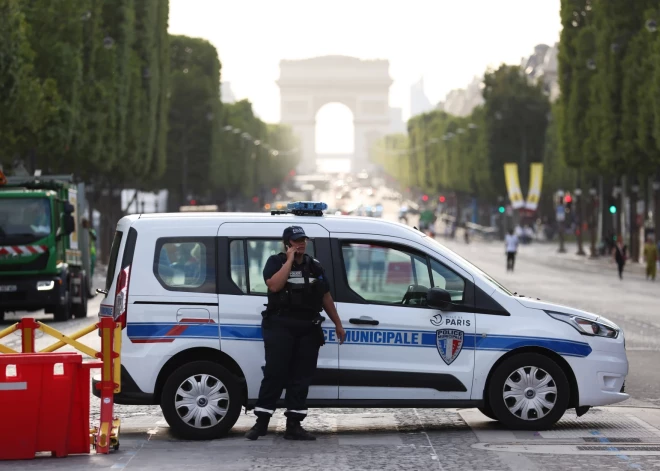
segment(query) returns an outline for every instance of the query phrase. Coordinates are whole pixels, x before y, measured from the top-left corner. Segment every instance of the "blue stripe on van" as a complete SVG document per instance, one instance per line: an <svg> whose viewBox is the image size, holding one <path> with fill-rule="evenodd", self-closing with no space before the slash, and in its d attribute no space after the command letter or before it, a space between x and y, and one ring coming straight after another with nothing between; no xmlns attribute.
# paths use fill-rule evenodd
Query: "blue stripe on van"
<svg viewBox="0 0 660 471"><path fill-rule="evenodd" d="M251 341L262 341L261 326L257 325L225 324L220 326L216 324L146 323L127 323L127 334L130 339L141 340L155 340L185 338L220 338L224 340ZM508 351L523 347L539 347L546 348L564 356L586 357L593 351L588 343L561 339L529 336L486 335L466 333L464 337L463 350L475 350ZM425 348L436 348L436 331L426 331L377 329L358 329L348 328L346 344L385 346L401 346ZM335 329L327 327L324 331L327 343L337 343Z"/></svg>

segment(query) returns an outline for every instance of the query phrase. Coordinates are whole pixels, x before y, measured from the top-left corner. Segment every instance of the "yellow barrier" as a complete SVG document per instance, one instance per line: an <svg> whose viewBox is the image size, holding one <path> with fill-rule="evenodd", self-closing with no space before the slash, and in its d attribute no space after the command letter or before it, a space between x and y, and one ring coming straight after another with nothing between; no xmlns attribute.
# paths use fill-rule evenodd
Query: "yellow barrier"
<svg viewBox="0 0 660 471"><path fill-rule="evenodd" d="M98 328L96 324L91 325L86 327L68 336L69 339L75 340L97 330ZM42 353L47 353L52 352L68 344L61 340L39 351Z"/></svg>

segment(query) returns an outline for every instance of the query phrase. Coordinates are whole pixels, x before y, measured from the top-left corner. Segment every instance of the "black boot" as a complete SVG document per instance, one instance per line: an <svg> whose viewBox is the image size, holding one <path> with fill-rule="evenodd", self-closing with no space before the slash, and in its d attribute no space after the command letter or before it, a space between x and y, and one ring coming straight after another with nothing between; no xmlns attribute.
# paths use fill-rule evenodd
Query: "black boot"
<svg viewBox="0 0 660 471"><path fill-rule="evenodd" d="M284 435L284 439L290 440L311 441L316 440L316 437L307 431L303 429L299 421L291 419L287 419L287 423L286 430Z"/></svg>
<svg viewBox="0 0 660 471"><path fill-rule="evenodd" d="M267 434L267 430L269 422L269 418L263 417L258 417L256 422L254 426L246 433L245 438L252 440L257 440L259 436L264 436Z"/></svg>

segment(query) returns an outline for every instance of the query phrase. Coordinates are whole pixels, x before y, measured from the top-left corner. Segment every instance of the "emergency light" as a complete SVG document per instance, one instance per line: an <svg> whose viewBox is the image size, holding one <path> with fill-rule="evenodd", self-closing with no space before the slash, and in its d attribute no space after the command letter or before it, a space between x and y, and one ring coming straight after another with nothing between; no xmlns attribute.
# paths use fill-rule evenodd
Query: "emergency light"
<svg viewBox="0 0 660 471"><path fill-rule="evenodd" d="M292 202L287 204L287 209L284 211L271 211L271 215L292 213L291 214L302 216L323 216L323 211L328 209L327 204L322 202L302 201Z"/></svg>

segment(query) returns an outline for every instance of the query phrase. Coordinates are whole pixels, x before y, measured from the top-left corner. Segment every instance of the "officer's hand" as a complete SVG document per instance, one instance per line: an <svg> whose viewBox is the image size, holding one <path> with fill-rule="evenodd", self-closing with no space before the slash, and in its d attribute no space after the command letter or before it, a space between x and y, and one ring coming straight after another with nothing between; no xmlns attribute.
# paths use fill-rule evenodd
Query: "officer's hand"
<svg viewBox="0 0 660 471"><path fill-rule="evenodd" d="M338 339L340 344L344 343L346 337L346 333L343 327L343 326L340 325L335 327L336 333Z"/></svg>
<svg viewBox="0 0 660 471"><path fill-rule="evenodd" d="M287 249L286 255L287 257L287 261L290 261L294 259L297 249L293 246L289 246Z"/></svg>

